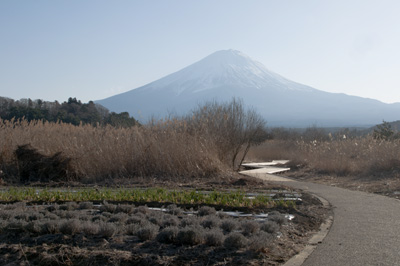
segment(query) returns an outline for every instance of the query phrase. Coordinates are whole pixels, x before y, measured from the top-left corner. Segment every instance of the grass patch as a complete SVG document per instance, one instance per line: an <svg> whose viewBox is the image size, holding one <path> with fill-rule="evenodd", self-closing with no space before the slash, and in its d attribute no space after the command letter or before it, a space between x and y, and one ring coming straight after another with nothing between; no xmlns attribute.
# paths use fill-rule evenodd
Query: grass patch
<svg viewBox="0 0 400 266"><path fill-rule="evenodd" d="M161 188L135 189L111 189L107 188L95 189L67 189L63 190L51 189L44 189L28 187L13 187L0 192L0 201L6 202L25 201L58 202L81 202L78 206L82 209L86 209L92 206L88 201L125 201L143 203L154 202L180 204L190 204L219 205L233 207L281 207L288 208L296 206L293 201L273 200L268 196L259 195L254 198L247 198L244 191L238 191L224 192L214 191L210 193L204 193L200 191L192 190L169 190ZM122 211L123 206L109 205L105 204L102 208L110 212ZM207 215L215 213L215 210L205 206L199 210L200 215ZM74 208L66 205L61 208ZM133 210L125 206L128 211L132 212ZM175 213L172 206L170 212Z"/></svg>

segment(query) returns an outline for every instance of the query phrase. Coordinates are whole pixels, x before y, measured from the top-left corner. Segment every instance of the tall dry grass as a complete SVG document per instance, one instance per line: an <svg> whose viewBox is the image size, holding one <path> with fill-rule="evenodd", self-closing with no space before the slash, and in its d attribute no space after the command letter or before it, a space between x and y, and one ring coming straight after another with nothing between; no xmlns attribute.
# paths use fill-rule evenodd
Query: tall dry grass
<svg viewBox="0 0 400 266"><path fill-rule="evenodd" d="M37 121L29 122L25 120L19 121L4 121L0 120L0 166L3 172L3 178L18 180L18 163L15 152L18 146L28 144L42 154L49 156L61 151L63 156L71 159L70 163L73 175L79 178L100 179L111 177L147 177L151 176L172 177L200 177L217 175L224 171L228 168L219 160L213 143L193 132L189 133L184 120L171 120L128 128L96 127L89 125L74 126L70 124Z"/></svg>
<svg viewBox="0 0 400 266"><path fill-rule="evenodd" d="M266 141L262 145L252 148L247 156L247 160L254 161L260 161L276 159L287 159L291 160L293 165L302 165L310 168L317 172L325 174L332 174L340 176L349 175L355 175L378 176L392 172L400 172L400 140L387 141L375 139L371 136L357 138L326 141L309 141L299 140L295 141L273 140Z"/></svg>

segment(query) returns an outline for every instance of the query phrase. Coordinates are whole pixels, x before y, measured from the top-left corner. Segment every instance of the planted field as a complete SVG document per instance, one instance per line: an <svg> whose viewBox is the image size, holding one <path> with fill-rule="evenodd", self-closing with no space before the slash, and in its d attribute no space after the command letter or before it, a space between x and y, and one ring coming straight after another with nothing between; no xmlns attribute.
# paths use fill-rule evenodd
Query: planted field
<svg viewBox="0 0 400 266"><path fill-rule="evenodd" d="M195 204L218 205L230 207L270 208L275 207L289 208L295 206L295 202L291 200L283 200L278 197L272 199L270 195L261 193L255 196L249 197L245 192L241 191L220 192L216 191L207 192L194 190L169 190L161 188L134 189L130 188L122 189L112 189L108 188L92 189L83 188L81 189L47 189L28 187L23 188L10 188L0 191L0 201L6 202L25 201L48 202L83 201L118 201L142 203L155 202L161 203L184 204Z"/></svg>
<svg viewBox="0 0 400 266"><path fill-rule="evenodd" d="M179 265L206 264L215 265L228 263L241 264L257 263L261 260L273 262L269 257L280 255L272 247L277 243L283 244L282 240L299 229L280 212L270 210L264 219L258 219L240 216L235 218L213 208L205 206L190 211L175 205L167 205L163 211L152 209L146 206L137 206L130 204L112 204L105 202L96 205L89 201L69 202L61 204L29 205L23 202L0 205L0 264L23 262L31 264L50 265L127 265L134 263L138 265ZM287 250L292 254L295 250Z"/></svg>

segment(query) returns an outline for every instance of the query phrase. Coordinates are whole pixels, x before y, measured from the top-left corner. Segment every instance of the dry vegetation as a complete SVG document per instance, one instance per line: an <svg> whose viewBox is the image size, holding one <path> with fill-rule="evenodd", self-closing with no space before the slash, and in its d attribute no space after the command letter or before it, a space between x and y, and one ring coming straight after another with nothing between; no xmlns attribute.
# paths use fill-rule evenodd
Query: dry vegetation
<svg viewBox="0 0 400 266"><path fill-rule="evenodd" d="M248 155L249 160L291 159L293 167L307 167L316 173L340 176L346 176L353 175L370 177L375 176L377 177L389 174L399 176L400 164L400 140L387 141L374 139L370 136L357 138L337 140L319 141L306 141L302 140L296 141L270 140L259 146L253 148Z"/></svg>
<svg viewBox="0 0 400 266"><path fill-rule="evenodd" d="M19 146L29 144L24 151L25 154L30 153L27 149L36 150L39 154L50 157L61 152L61 156L70 160L67 169L69 179L85 178L98 179L125 176L165 176L169 177L182 176L192 176L196 177L217 174L225 168L215 156L214 148L205 141L201 141L198 137L188 134L184 131L185 126L182 121L169 121L149 126L127 128L95 127L88 125L75 126L62 123L50 123L39 121L30 122L24 121L2 121L0 131L1 163L3 174L8 181L13 177L17 180L24 165L17 164L25 161L21 154L19 159L17 151ZM51 179L52 173L44 173L29 171L31 175L25 179L33 181L47 181L42 179ZM43 162L44 158L40 157L36 161ZM32 161L31 155L26 159Z"/></svg>
<svg viewBox="0 0 400 266"><path fill-rule="evenodd" d="M70 124L38 121L29 122L25 120L19 121L10 121L0 120L0 165L3 180L8 183L29 182L65 181L76 180L87 182L94 182L108 178L124 177L145 178L151 177L176 179L183 178L211 178L225 175L241 161L238 154L242 154L254 143L257 136L263 130L264 122L254 111L245 111L241 102L234 100L230 103L222 104L209 103L196 109L190 116L149 123L146 125L127 128L104 127L87 125L74 126Z"/></svg>
<svg viewBox="0 0 400 266"><path fill-rule="evenodd" d="M280 241L284 238L301 234L301 227L290 222L278 211L269 212L268 220L258 221L246 217L233 218L208 206L201 207L195 212L186 213L185 210L175 205L169 205L164 212L152 210L145 206L135 206L127 204L112 204L105 202L96 206L91 202L69 202L63 204L41 205L27 205L23 203L0 205L0 263L3 265L11 263L19 263L31 265L197 265L258 265L262 262L269 265L275 264L277 259L284 260L296 251L293 243ZM278 242L289 254L281 254L280 248L273 248Z"/></svg>
<svg viewBox="0 0 400 266"><path fill-rule="evenodd" d="M300 205L274 203L268 200L262 205L239 202L240 206L254 212L256 207L268 213L275 208L290 210L295 216L293 222L285 224L281 214L274 212L269 221L257 222L248 218L229 218L210 207L198 205L213 204L205 201L190 201L193 207L198 210L196 215L188 216L177 206L169 206L166 213L150 211L147 207L104 203L96 207L90 197L106 198L103 194L109 194L111 201L133 196L120 188L117 196L97 188L85 191L87 199L62 198L65 193L54 193L44 189L42 203L59 202L52 205L26 205L19 203L12 205L0 205L0 264L16 263L37 265L176 265L253 265L282 263L301 250L312 232L318 229L328 211L318 201L304 194ZM73 125L59 122L0 120L0 183L8 185L51 185L69 185L73 182L105 185L109 179L120 185L119 179L139 180L150 187L153 180L166 180L174 184L173 188L180 187L180 182L190 183L193 188L202 183L207 189L224 188L228 186L245 186L249 188L267 187L263 182L244 178L223 182L224 178L233 175L251 146L259 143L265 135L263 119L251 110L245 111L241 102L235 100L224 104L209 103L199 107L188 116L168 119L128 128L118 128L109 126ZM31 200L43 195L32 188L21 194L21 189L12 190L17 200ZM231 198L219 197L216 192L208 197L215 196L219 208L238 208L229 203ZM160 205L176 201L150 198ZM163 194L162 190L157 190L154 194ZM200 195L193 190L192 197ZM69 200L82 201L62 203ZM291 158L282 153L282 158ZM6 193L2 192L8 201ZM251 202L257 202L258 197Z"/></svg>

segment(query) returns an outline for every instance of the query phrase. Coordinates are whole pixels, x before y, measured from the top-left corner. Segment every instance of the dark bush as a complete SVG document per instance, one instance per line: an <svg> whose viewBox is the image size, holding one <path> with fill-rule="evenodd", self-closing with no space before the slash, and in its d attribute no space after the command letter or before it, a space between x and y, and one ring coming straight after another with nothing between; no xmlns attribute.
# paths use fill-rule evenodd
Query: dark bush
<svg viewBox="0 0 400 266"><path fill-rule="evenodd" d="M53 204L49 206L46 208L47 211L52 212L58 210L59 207L58 204Z"/></svg>
<svg viewBox="0 0 400 266"><path fill-rule="evenodd" d="M242 234L237 232L232 232L234 233L231 233L225 238L224 245L227 248L232 248L237 249L245 247L248 241Z"/></svg>
<svg viewBox="0 0 400 266"><path fill-rule="evenodd" d="M61 210L65 210L69 211L74 210L78 208L78 204L75 202L67 202L64 204L59 206L60 211Z"/></svg>
<svg viewBox="0 0 400 266"><path fill-rule="evenodd" d="M150 211L148 207L146 206L140 206L136 208L135 208L133 212L134 213L139 213L148 214Z"/></svg>
<svg viewBox="0 0 400 266"><path fill-rule="evenodd" d="M40 153L39 153L37 149L33 148L29 145L21 145L17 147L14 153L18 162L17 167L18 165L19 178L22 183L34 182L41 181L39 182L60 181L70 181L75 179L73 174L72 168L70 165L71 159L63 156L61 152L56 153L51 156L46 156Z"/></svg>
<svg viewBox="0 0 400 266"><path fill-rule="evenodd" d="M96 215L90 220L93 222L99 221L106 222L104 221L108 220L108 218L102 215Z"/></svg>
<svg viewBox="0 0 400 266"><path fill-rule="evenodd" d="M141 241L145 241L154 239L157 235L160 227L154 224L148 223L139 229L136 234Z"/></svg>
<svg viewBox="0 0 400 266"><path fill-rule="evenodd" d="M117 233L117 229L116 225L112 223L100 222L99 225L99 230L98 234L102 237L108 238L113 236Z"/></svg>
<svg viewBox="0 0 400 266"><path fill-rule="evenodd" d="M107 203L105 200L101 206L100 205L100 210L101 212L105 212L114 213L116 211L117 207L116 205Z"/></svg>
<svg viewBox="0 0 400 266"><path fill-rule="evenodd" d="M35 235L39 234L42 230L42 228L37 221L33 221L35 222L30 222L26 225L25 230L30 233Z"/></svg>
<svg viewBox="0 0 400 266"><path fill-rule="evenodd" d="M198 214L200 216L212 215L216 214L216 212L215 208L207 206L202 206L200 209L199 207Z"/></svg>
<svg viewBox="0 0 400 266"><path fill-rule="evenodd" d="M277 211L273 211L273 212L268 213L268 220L271 221L275 222L280 225L284 224L286 221L285 215L284 215Z"/></svg>
<svg viewBox="0 0 400 266"><path fill-rule="evenodd" d="M193 246L194 245L201 244L203 241L203 230L201 227L197 226L189 226L180 230L176 238L176 243L182 245L189 245Z"/></svg>
<svg viewBox="0 0 400 266"><path fill-rule="evenodd" d="M145 215L144 215L140 213L136 214L136 215L131 217L126 220L126 224L143 224L146 220L146 219Z"/></svg>
<svg viewBox="0 0 400 266"><path fill-rule="evenodd" d="M81 231L86 235L97 235L99 233L100 229L100 228L99 224L91 222L84 222L81 226Z"/></svg>
<svg viewBox="0 0 400 266"><path fill-rule="evenodd" d="M164 217L164 213L160 212L157 212L153 211L155 212L149 212L147 220L156 225L161 225L162 223L162 221Z"/></svg>
<svg viewBox="0 0 400 266"><path fill-rule="evenodd" d="M224 235L220 230L216 229L212 229L205 234L205 244L209 246L220 246L223 244L224 240Z"/></svg>
<svg viewBox="0 0 400 266"><path fill-rule="evenodd" d="M165 243L169 244L175 242L177 236L179 231L178 227L174 226L170 226L165 228L161 231L158 233L156 240L161 243Z"/></svg>
<svg viewBox="0 0 400 266"><path fill-rule="evenodd" d="M122 212L120 213L132 214L134 210L135 206L134 205L124 204L118 204L115 211L118 213L119 213Z"/></svg>
<svg viewBox="0 0 400 266"><path fill-rule="evenodd" d="M79 207L79 209L83 210L84 209L93 209L93 203L91 202L80 202Z"/></svg>
<svg viewBox="0 0 400 266"><path fill-rule="evenodd" d="M230 218L228 219L227 219L222 222L220 227L226 232L228 232L228 233L233 231L234 230L238 227L238 225L237 221L231 218Z"/></svg>
<svg viewBox="0 0 400 266"><path fill-rule="evenodd" d="M197 217L191 216L186 216L188 217L184 217L181 221L180 225L181 227L194 226L198 225L198 221Z"/></svg>
<svg viewBox="0 0 400 266"><path fill-rule="evenodd" d="M43 234L55 234L60 233L60 227L61 221L48 221L41 225L41 230Z"/></svg>
<svg viewBox="0 0 400 266"><path fill-rule="evenodd" d="M208 215L210 216L206 216L200 224L205 228L207 228L211 229L219 226L221 222L220 218L214 215Z"/></svg>
<svg viewBox="0 0 400 266"><path fill-rule="evenodd" d="M75 219L68 219L70 220L65 220L65 221L61 223L60 229L59 229L61 233L68 235L73 235L81 231L81 223L79 220Z"/></svg>
<svg viewBox="0 0 400 266"><path fill-rule="evenodd" d="M261 230L271 234L273 234L279 231L280 227L276 222L272 221L264 221L266 222L262 223L260 228Z"/></svg>
<svg viewBox="0 0 400 266"><path fill-rule="evenodd" d="M174 215L181 215L183 213L182 209L178 207L174 204L170 204L172 205L168 205L167 208L167 213Z"/></svg>
<svg viewBox="0 0 400 266"><path fill-rule="evenodd" d="M273 237L271 234L264 232L260 232L260 233L251 237L249 241L249 245L248 245L250 250L257 252L261 251L266 248L271 247L273 241Z"/></svg>
<svg viewBox="0 0 400 266"><path fill-rule="evenodd" d="M243 234L247 236L255 234L259 231L260 227L259 223L253 220L246 220L248 221L243 221L241 224L241 226Z"/></svg>
<svg viewBox="0 0 400 266"><path fill-rule="evenodd" d="M167 214L165 215L164 215L161 223L161 227L163 228L173 226L178 226L180 221L178 220L180 219L172 215Z"/></svg>
<svg viewBox="0 0 400 266"><path fill-rule="evenodd" d="M108 221L108 222L115 223L125 223L128 219L128 214L124 213L117 213L113 215Z"/></svg>
<svg viewBox="0 0 400 266"><path fill-rule="evenodd" d="M136 235L139 230L142 227L138 224L132 223L133 224L128 224L124 226L124 230L127 235Z"/></svg>

